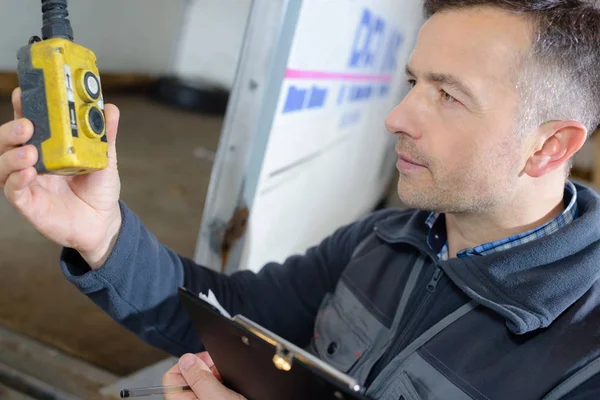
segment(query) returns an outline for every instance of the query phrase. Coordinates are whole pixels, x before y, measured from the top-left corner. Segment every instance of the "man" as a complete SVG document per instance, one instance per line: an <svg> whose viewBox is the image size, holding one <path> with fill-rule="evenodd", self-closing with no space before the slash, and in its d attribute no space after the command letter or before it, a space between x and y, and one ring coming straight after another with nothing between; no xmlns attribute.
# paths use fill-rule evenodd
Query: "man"
<svg viewBox="0 0 600 400"><path fill-rule="evenodd" d="M180 284L196 292L212 291L229 313L242 313L361 381L373 399L599 399L600 391L600 198L594 191L566 180L571 160L600 122L600 10L590 2L575 0L425 0L426 21L406 70L412 90L387 118L387 128L398 137L399 197L414 210L384 210L341 229L302 256L290 257L283 265L269 264L256 274L246 271L226 277L198 266L158 243L120 199L115 144L119 114L115 106L106 106L111 160L109 169L89 176L73 178L35 176L35 148L19 146L32 135L32 125L21 118L0 127L0 181L10 202L45 236L65 247L60 264L67 278L121 324L147 342L177 355L200 352L202 347L175 295ZM210 357L186 354L164 378L166 384L188 382L196 390L182 398L241 398L224 387L210 372ZM17 116L21 113L18 91L13 99Z"/></svg>

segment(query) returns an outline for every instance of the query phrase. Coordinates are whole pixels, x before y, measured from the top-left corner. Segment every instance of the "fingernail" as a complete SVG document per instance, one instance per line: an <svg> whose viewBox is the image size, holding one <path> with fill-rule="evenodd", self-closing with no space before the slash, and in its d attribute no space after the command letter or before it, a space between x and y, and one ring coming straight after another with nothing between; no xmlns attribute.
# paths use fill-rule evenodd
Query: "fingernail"
<svg viewBox="0 0 600 400"><path fill-rule="evenodd" d="M192 354L185 354L180 358L179 362L179 366L181 370L186 371L188 370L195 364L196 360L196 356Z"/></svg>
<svg viewBox="0 0 600 400"><path fill-rule="evenodd" d="M22 148L17 150L17 157L20 159L25 159L27 156L27 150L26 148Z"/></svg>

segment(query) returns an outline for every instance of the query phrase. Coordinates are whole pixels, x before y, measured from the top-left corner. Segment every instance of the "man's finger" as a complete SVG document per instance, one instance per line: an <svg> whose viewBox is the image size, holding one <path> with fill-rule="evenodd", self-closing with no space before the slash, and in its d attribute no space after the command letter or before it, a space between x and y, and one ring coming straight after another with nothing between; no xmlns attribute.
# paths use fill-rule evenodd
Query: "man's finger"
<svg viewBox="0 0 600 400"><path fill-rule="evenodd" d="M13 149L0 156L0 187L4 186L9 176L21 170L33 167L37 161L37 149L32 145L28 145L19 148Z"/></svg>
<svg viewBox="0 0 600 400"><path fill-rule="evenodd" d="M28 119L17 119L19 120L12 121L0 126L0 155L4 154L5 152L25 143L33 136L33 125Z"/></svg>
<svg viewBox="0 0 600 400"><path fill-rule="evenodd" d="M162 386L175 386L188 385L184 378L179 368L178 364L176 364L163 375L162 382ZM187 391L185 392L169 394L165 395L166 400L197 400L196 394L191 391Z"/></svg>
<svg viewBox="0 0 600 400"><path fill-rule="evenodd" d="M197 356L202 360L215 376L218 380L222 382L223 380L220 374L214 364L214 362L210 356L208 352L201 352L203 353L198 353Z"/></svg>
<svg viewBox="0 0 600 400"><path fill-rule="evenodd" d="M14 206L20 211L30 209L29 204L31 204L31 195L32 197L30 186L37 176L37 171L32 167L14 173L9 176L4 187L4 191L5 195L9 201Z"/></svg>
<svg viewBox="0 0 600 400"><path fill-rule="evenodd" d="M20 88L17 88L13 90L12 95L12 103L14 111L14 119L19 119L23 117L22 111L22 107L21 96L22 92Z"/></svg>
<svg viewBox="0 0 600 400"><path fill-rule="evenodd" d="M214 399L231 400L244 400L242 396L226 388L213 374L209 367L197 356L193 354L186 354L180 358L178 365L185 380L200 400L210 400Z"/></svg>

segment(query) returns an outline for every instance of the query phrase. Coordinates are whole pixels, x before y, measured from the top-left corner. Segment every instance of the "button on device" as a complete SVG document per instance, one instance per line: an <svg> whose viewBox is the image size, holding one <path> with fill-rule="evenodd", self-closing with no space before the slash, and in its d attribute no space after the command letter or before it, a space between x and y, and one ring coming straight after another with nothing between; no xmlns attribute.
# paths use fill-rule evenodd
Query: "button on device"
<svg viewBox="0 0 600 400"><path fill-rule="evenodd" d="M331 342L328 347L327 350L328 354L332 355L336 352L338 348L338 344L335 342Z"/></svg>
<svg viewBox="0 0 600 400"><path fill-rule="evenodd" d="M76 84L77 92L84 102L90 103L99 101L101 98L101 86L99 77L93 72L89 70L78 70L76 73L76 77L78 84Z"/></svg>
<svg viewBox="0 0 600 400"><path fill-rule="evenodd" d="M97 107L91 107L88 114L88 118L92 129L95 134L101 135L104 131L104 118L102 113Z"/></svg>
<svg viewBox="0 0 600 400"><path fill-rule="evenodd" d="M104 116L102 112L98 107L91 105L87 105L84 109L84 125L83 123L84 132L88 137L93 138L98 138L103 136L105 129L105 123Z"/></svg>
<svg viewBox="0 0 600 400"><path fill-rule="evenodd" d="M84 74L84 86L88 94L93 100L97 100L100 95L100 83L96 75L89 71Z"/></svg>

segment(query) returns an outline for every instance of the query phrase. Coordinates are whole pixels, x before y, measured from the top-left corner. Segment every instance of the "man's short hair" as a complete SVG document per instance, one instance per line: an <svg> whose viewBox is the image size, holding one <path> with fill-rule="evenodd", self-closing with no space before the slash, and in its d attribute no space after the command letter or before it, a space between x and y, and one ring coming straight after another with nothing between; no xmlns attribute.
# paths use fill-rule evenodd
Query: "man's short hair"
<svg viewBox="0 0 600 400"><path fill-rule="evenodd" d="M515 79L516 86L522 99L521 111L517 125L517 130L522 133L530 131L551 120L577 120L585 125L589 134L593 133L600 124L600 0L424 0L424 13L427 18L441 11L462 9L485 6L495 7L530 18L534 28L533 43L529 51L518 64Z"/></svg>

